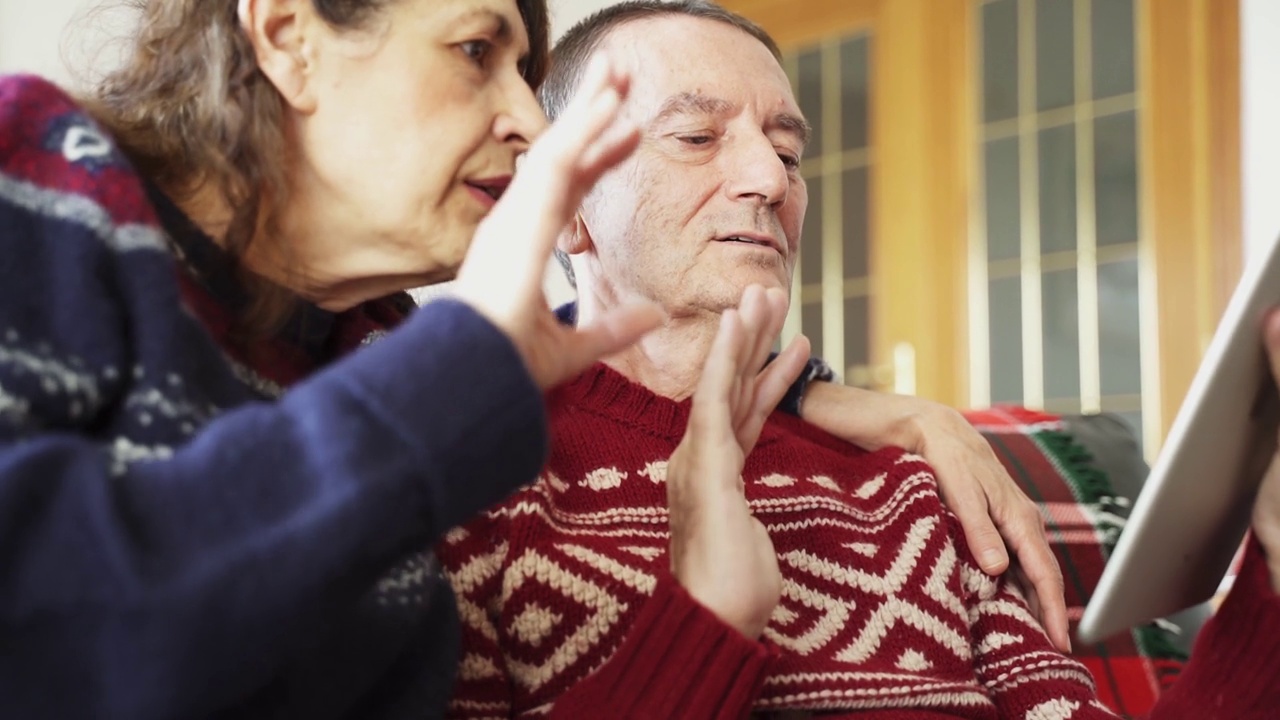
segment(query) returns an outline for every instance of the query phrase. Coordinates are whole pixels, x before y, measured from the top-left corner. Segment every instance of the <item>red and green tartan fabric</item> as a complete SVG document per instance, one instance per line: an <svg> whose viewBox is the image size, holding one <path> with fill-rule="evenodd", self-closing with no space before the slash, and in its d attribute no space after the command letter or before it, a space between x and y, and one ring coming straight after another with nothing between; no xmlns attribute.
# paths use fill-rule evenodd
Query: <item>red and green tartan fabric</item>
<svg viewBox="0 0 1280 720"><path fill-rule="evenodd" d="M1111 481L1070 434L1059 416L1013 407L1001 407L988 410L964 412L966 417L990 443L1000 461L1025 493L1042 508L1050 544L1062 569L1072 636L1088 601L1101 576L1106 561L1114 549L1123 523ZM1099 698L1122 717L1135 717L1147 713L1163 690L1169 687L1183 668L1187 657L1177 650L1169 630L1154 622L1095 645L1075 644L1072 655L1086 666L1096 679Z"/></svg>

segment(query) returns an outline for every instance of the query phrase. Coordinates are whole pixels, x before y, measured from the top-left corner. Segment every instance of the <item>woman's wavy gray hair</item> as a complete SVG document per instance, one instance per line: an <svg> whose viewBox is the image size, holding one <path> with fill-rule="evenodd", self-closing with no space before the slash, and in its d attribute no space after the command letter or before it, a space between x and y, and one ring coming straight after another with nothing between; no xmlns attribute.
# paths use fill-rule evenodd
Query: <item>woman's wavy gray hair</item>
<svg viewBox="0 0 1280 720"><path fill-rule="evenodd" d="M124 0L115 4L136 13L136 32L118 40L123 62L102 78L84 100L94 117L109 131L142 175L168 192L180 195L208 185L217 188L233 212L223 245L234 260L242 259L255 236L274 237L279 211L290 195L285 176L283 106L277 90L258 69L255 52L239 21L236 0ZM530 55L523 75L531 88L537 88L548 70L549 26L546 0L515 0L529 35ZM310 0L319 15L335 29L363 30L375 27L385 7L410 0ZM271 330L287 313L293 302L286 292L244 274L255 300L240 322L248 338Z"/></svg>

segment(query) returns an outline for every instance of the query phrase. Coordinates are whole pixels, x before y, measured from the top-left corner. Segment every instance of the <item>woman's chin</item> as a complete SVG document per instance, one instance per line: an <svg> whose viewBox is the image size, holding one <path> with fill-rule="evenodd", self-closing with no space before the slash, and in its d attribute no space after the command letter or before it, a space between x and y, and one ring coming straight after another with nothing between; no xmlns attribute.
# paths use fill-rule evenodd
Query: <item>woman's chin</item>
<svg viewBox="0 0 1280 720"><path fill-rule="evenodd" d="M458 263L445 266L439 266L431 269L423 273L420 280L416 285L421 286L430 286L448 282L456 279L461 262Z"/></svg>

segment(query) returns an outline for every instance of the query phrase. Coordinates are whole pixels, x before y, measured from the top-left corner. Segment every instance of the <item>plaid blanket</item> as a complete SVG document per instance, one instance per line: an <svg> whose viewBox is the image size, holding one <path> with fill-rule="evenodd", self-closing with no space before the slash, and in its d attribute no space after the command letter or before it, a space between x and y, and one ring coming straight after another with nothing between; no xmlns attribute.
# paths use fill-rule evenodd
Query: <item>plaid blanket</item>
<svg viewBox="0 0 1280 720"><path fill-rule="evenodd" d="M1039 504L1046 522L1049 539L1063 572L1072 635L1123 527L1123 518L1115 512L1125 500L1117 498L1109 479L1068 432L1059 417L1020 408L1002 407L989 410L965 412L966 418L984 435L1007 470L1027 495ZM1144 715L1180 672L1187 658L1174 647L1172 632L1159 623L1152 623L1095 645L1076 644L1073 654L1093 673L1101 700L1124 718Z"/></svg>

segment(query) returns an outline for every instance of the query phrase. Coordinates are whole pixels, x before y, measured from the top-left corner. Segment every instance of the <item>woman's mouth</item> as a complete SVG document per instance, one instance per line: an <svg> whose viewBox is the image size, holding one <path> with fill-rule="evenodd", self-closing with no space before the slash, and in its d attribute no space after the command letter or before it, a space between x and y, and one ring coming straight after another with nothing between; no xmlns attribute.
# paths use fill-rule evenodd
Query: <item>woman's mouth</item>
<svg viewBox="0 0 1280 720"><path fill-rule="evenodd" d="M505 192L511 181L510 176L505 176L476 180L469 180L464 182L470 194L487 209L492 208Z"/></svg>

